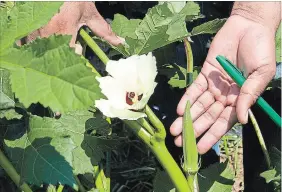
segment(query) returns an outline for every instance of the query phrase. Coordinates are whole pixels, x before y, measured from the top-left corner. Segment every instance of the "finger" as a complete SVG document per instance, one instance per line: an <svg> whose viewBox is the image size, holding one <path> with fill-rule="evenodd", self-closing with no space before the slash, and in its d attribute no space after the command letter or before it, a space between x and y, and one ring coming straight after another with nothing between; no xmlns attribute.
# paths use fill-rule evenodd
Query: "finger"
<svg viewBox="0 0 282 192"><path fill-rule="evenodd" d="M110 26L100 14L97 9L94 3L92 4L91 5L91 9L92 15L88 16L86 21L86 25L91 29L93 33L107 41L112 44L116 46L120 44L124 43L124 39L121 38L116 35L112 30Z"/></svg>
<svg viewBox="0 0 282 192"><path fill-rule="evenodd" d="M233 107L229 106L225 108L216 121L212 126L205 134L200 140L197 144L198 152L201 154L203 154L207 152L213 145L217 143L220 139L237 121L236 115L236 111L235 107Z"/></svg>
<svg viewBox="0 0 282 192"><path fill-rule="evenodd" d="M172 124L170 128L170 131L171 135L176 136L180 135L182 131L182 123L183 119L182 117L178 117Z"/></svg>
<svg viewBox="0 0 282 192"><path fill-rule="evenodd" d="M242 124L246 124L248 120L248 112L249 108L253 105L264 90L275 74L276 69L275 52L275 43L273 33L266 29L262 27L260 30L256 29L252 30L245 34L239 46L238 50L240 50L238 57L238 66L244 69L243 71L246 77L248 77L241 89L236 106L237 106L236 110L238 119ZM253 41L255 43L249 43Z"/></svg>
<svg viewBox="0 0 282 192"><path fill-rule="evenodd" d="M175 145L178 147L182 147L182 135L180 135L176 137L174 141Z"/></svg>
<svg viewBox="0 0 282 192"><path fill-rule="evenodd" d="M224 108L223 104L217 101L214 103L213 103L209 109L195 121L193 125L195 130L195 134L196 138L198 137L214 124L214 123L220 115L224 109Z"/></svg>
<svg viewBox="0 0 282 192"><path fill-rule="evenodd" d="M178 105L177 110L178 115L179 115L183 116L185 109L186 104L189 99L190 104L193 105L194 103L198 98L198 97L206 91L208 86L207 81L203 74L201 72L196 79L190 86L186 91L182 98L181 99Z"/></svg>
<svg viewBox="0 0 282 192"><path fill-rule="evenodd" d="M246 124L248 121L248 109L253 105L264 90L275 74L275 68L270 65L265 65L259 68L249 76L241 88L237 103L237 115L239 120L242 124Z"/></svg>
<svg viewBox="0 0 282 192"><path fill-rule="evenodd" d="M193 122L201 115L215 102L215 98L214 97L209 91L205 91L191 107L191 117Z"/></svg>

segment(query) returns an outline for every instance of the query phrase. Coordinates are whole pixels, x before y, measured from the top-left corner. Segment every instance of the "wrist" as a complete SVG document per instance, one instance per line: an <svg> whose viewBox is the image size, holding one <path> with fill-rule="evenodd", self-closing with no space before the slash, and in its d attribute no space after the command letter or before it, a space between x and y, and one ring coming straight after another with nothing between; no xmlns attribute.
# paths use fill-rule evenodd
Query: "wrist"
<svg viewBox="0 0 282 192"><path fill-rule="evenodd" d="M268 28L275 33L281 21L281 3L279 2L235 2L231 13L231 16L237 15L245 18L256 23L258 23Z"/></svg>

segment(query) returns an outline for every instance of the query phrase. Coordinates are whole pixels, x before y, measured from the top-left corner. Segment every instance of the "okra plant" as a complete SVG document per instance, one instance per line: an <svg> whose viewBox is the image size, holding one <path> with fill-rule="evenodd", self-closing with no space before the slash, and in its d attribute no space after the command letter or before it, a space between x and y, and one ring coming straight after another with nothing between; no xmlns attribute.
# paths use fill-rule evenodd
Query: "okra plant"
<svg viewBox="0 0 282 192"><path fill-rule="evenodd" d="M234 175L225 163L216 164L199 172L199 160L190 114L190 106L187 102L186 112L184 116L184 131L183 164L179 166L168 151L165 144L166 130L161 120L156 116L151 107L147 104L157 85L156 78L159 73L174 73L176 67L185 78L181 79L179 74L175 73L169 82L172 87L184 88L192 82L196 75L196 69L193 65L193 57L190 42L190 37L201 34L215 34L224 23L226 19L216 19L195 27L189 32L186 27L191 21L202 18L198 4L193 2L161 2L149 10L143 19L129 19L118 13L111 24L113 31L119 36L125 39L124 44L116 47L111 46L112 51L123 56L118 60L111 59L103 52L95 41L104 42L92 36L87 29L82 28L79 33L81 43L90 47L93 52L105 65L105 73L100 73L85 57L77 54L69 46L70 36L54 35L47 38L38 38L25 46L17 46L16 41L44 25L58 12L62 2L17 2L0 7L0 72L1 76L0 93L0 130L1 140L0 165L15 184L23 191L35 191L47 185L47 191L73 190L78 191L112 191L110 169L108 164L110 153L128 140L126 135L116 133L116 129L125 128L136 135L148 148L163 167L157 170L154 182L154 191L177 191L181 192L196 191L231 191ZM187 69L174 63L158 63L154 51L178 41L185 43L187 62ZM56 116L56 112L60 112L60 117ZM217 182L224 177L225 181Z"/></svg>

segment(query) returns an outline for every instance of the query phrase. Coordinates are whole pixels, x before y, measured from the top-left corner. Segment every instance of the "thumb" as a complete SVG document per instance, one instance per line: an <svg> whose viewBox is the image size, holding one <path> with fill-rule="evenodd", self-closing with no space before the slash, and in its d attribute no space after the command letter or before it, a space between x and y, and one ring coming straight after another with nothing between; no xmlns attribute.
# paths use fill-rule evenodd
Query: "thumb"
<svg viewBox="0 0 282 192"><path fill-rule="evenodd" d="M93 20L89 20L86 22L87 26L91 29L92 32L103 39L107 41L113 45L118 46L116 45L122 44L124 43L124 39L120 37L117 36L112 30L109 24L101 17L98 17Z"/></svg>
<svg viewBox="0 0 282 192"><path fill-rule="evenodd" d="M112 30L110 26L105 19L101 16L96 7L95 4L92 4L93 7L90 7L93 9L91 10L92 14L86 18L86 25L90 28L93 33L107 41L113 45L118 46L116 45L122 44L124 43L124 39L120 37L117 36Z"/></svg>
<svg viewBox="0 0 282 192"><path fill-rule="evenodd" d="M246 124L248 121L248 111L251 106L255 103L257 99L262 93L270 81L271 81L275 74L275 69L276 71L275 65L271 64L266 64L268 65L262 65L249 75L247 79L243 85L240 91L236 106L236 110L238 119L242 124Z"/></svg>

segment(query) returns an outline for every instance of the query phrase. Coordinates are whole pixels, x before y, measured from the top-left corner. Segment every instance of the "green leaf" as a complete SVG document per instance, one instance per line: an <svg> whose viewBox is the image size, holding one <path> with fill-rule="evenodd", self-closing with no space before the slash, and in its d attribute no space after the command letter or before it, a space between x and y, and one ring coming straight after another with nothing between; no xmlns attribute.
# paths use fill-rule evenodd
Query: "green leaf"
<svg viewBox="0 0 282 192"><path fill-rule="evenodd" d="M282 24L280 23L279 27L276 33L275 41L276 47L276 62L278 62L278 63L282 61L281 52L281 34L282 36L281 31L281 26Z"/></svg>
<svg viewBox="0 0 282 192"><path fill-rule="evenodd" d="M123 37L127 37L136 38L135 30L141 21L140 19L131 19L129 20L124 16L120 14L115 14L114 17L114 19L111 25L112 30L119 36Z"/></svg>
<svg viewBox="0 0 282 192"><path fill-rule="evenodd" d="M12 46L15 41L27 35L31 32L37 29L46 24L59 9L63 2L27 2L23 4L16 4L9 13L10 17L9 18L7 14L7 10L4 9L0 11L0 54L6 49L11 46Z"/></svg>
<svg viewBox="0 0 282 192"><path fill-rule="evenodd" d="M7 54L0 56L1 63L1 67L10 70L11 76L12 89L16 96L27 109L32 103L40 102L44 107L49 107L54 111L59 111L62 113L73 110L85 109L94 104L94 101L102 97L95 73L92 72L90 68L86 66L87 60L74 53L74 50L69 47L65 37L61 36L57 36L42 40L39 39L29 45L19 49L11 48Z"/></svg>
<svg viewBox="0 0 282 192"><path fill-rule="evenodd" d="M2 118L6 118L7 120L16 119L21 119L22 117L22 115L18 113L13 109L4 109L6 110L0 109L0 119ZM1 94L0 96L1 98Z"/></svg>
<svg viewBox="0 0 282 192"><path fill-rule="evenodd" d="M176 64L172 64L170 65L164 65L159 69L159 73L166 76L170 79L167 83L173 87L181 88L185 88L186 86L186 69ZM195 80L199 72L200 68L198 67L194 67L193 78L193 80Z"/></svg>
<svg viewBox="0 0 282 192"><path fill-rule="evenodd" d="M169 4L168 5L168 7L172 13L178 13L185 7L186 3L186 1L177 1L173 2L159 1L159 5L161 5L165 3Z"/></svg>
<svg viewBox="0 0 282 192"><path fill-rule="evenodd" d="M277 173L275 169L271 169L273 170L268 170L261 173L260 176L264 178L266 181L266 183L270 183L272 181L279 181L281 178L281 176L276 174Z"/></svg>
<svg viewBox="0 0 282 192"><path fill-rule="evenodd" d="M226 20L227 19L214 19L216 20L209 21L193 28L191 33L194 37L194 35L205 34L212 34L217 33L219 29L223 26Z"/></svg>
<svg viewBox="0 0 282 192"><path fill-rule="evenodd" d="M15 105L14 96L11 90L11 88L9 80L9 71L5 70L0 68L0 119L5 118L8 120L15 119L20 119L22 116L15 111Z"/></svg>
<svg viewBox="0 0 282 192"><path fill-rule="evenodd" d="M215 192L228 192L232 191L232 187L234 183L233 179L236 177L230 167L228 167L228 163L227 161L224 163L217 163L212 165L207 168L200 171L199 174L198 179L199 183L200 191Z"/></svg>
<svg viewBox="0 0 282 192"><path fill-rule="evenodd" d="M118 145L120 141L119 139L114 139L89 135L87 132L92 130L93 126L102 127L109 126L106 120L102 121L101 116L93 117L92 113L85 111L77 111L63 115L60 119L44 118L36 116L31 116L29 120L29 129L22 132L20 138L12 140L5 139L5 150L23 179L29 183L40 185L43 183L52 184L57 184L57 182L74 187L75 183L73 175L89 173L93 173L93 165L96 165L104 156L104 152L112 149Z"/></svg>
<svg viewBox="0 0 282 192"><path fill-rule="evenodd" d="M172 12L171 7L171 3L165 3L157 5L150 9L148 11L144 19L138 25L133 34L133 26L132 21L119 17L114 20L113 22L116 27L117 24L121 28L131 26L130 31L130 35L121 36L126 39L126 44L124 48L123 55L126 51L128 55L139 54L143 54L147 53L171 43L180 40L189 35L189 33L186 28L185 18L189 16L191 18L198 17L200 10L199 5L193 2L188 2L178 13ZM119 30L116 31L119 32ZM125 34L125 32L122 33Z"/></svg>
<svg viewBox="0 0 282 192"><path fill-rule="evenodd" d="M0 109L14 107L14 95L12 91L9 78L10 78L10 74L9 71L4 69L0 68L0 95L1 93L0 102Z"/></svg>
<svg viewBox="0 0 282 192"><path fill-rule="evenodd" d="M174 192L176 191L174 186L168 175L165 171L162 171L158 170L155 177L153 181L153 184L154 192Z"/></svg>

